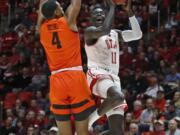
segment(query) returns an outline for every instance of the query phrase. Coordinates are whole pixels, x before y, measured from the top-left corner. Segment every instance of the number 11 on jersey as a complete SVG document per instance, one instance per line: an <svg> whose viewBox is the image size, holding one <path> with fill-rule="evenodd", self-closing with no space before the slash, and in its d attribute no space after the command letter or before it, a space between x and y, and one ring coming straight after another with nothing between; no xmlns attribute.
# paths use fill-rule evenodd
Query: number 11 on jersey
<svg viewBox="0 0 180 135"><path fill-rule="evenodd" d="M111 52L112 62L112 64L116 64L116 52Z"/></svg>

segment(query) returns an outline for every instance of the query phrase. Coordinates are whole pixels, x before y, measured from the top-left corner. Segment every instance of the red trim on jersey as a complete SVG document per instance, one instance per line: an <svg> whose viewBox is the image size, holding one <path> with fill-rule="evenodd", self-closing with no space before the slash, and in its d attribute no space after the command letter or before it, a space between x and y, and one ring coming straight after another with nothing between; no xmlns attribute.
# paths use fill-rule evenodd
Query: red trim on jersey
<svg viewBox="0 0 180 135"><path fill-rule="evenodd" d="M117 110L120 109L120 108L124 110L125 113L128 109L128 105L125 103L122 104L114 108L113 110Z"/></svg>

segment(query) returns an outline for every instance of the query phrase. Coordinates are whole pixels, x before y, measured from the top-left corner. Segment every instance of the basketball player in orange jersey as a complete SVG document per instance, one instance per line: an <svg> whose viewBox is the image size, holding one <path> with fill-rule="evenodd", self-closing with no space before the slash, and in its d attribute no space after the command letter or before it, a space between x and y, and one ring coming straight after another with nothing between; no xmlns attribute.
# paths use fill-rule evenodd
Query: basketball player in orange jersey
<svg viewBox="0 0 180 135"><path fill-rule="evenodd" d="M79 13L81 5L81 0L72 0L66 12L64 13L61 6L56 0L52 0L41 1L38 22L41 43L45 50L49 67L51 71L50 82L50 101L51 105L50 109L54 115L58 126L60 135L72 135L70 116L73 115L75 120L76 131L77 135L88 135L88 118L91 113L95 110L95 105L92 99L91 93L87 82L86 77L82 69L81 55L80 50L80 40L78 30L76 23L76 19Z"/></svg>

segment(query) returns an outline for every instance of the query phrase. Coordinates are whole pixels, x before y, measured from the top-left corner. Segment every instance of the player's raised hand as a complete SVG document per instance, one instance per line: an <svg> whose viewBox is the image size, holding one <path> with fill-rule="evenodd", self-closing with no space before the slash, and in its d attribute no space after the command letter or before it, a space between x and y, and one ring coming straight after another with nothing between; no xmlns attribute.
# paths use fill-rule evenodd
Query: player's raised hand
<svg viewBox="0 0 180 135"><path fill-rule="evenodd" d="M123 5L123 10L126 10L124 11L129 12L131 9L132 4L132 0L128 0L126 5Z"/></svg>
<svg viewBox="0 0 180 135"><path fill-rule="evenodd" d="M134 15L132 9L131 8L132 4L132 0L128 0L127 4L122 6L124 11L126 11L127 12L129 17L130 17Z"/></svg>
<svg viewBox="0 0 180 135"><path fill-rule="evenodd" d="M106 0L104 1L108 4L107 5L111 6L115 6L116 4L112 1L114 0Z"/></svg>

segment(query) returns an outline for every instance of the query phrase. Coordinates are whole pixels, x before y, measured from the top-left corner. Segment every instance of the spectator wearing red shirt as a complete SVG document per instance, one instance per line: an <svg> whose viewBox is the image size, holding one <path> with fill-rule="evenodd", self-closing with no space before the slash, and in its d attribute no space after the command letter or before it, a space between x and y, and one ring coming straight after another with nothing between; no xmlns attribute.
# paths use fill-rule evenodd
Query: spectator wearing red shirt
<svg viewBox="0 0 180 135"><path fill-rule="evenodd" d="M166 100L165 99L164 90L160 89L157 91L157 96L155 100L154 99L155 103L155 107L159 109L161 111L159 112L164 112L165 110Z"/></svg>
<svg viewBox="0 0 180 135"><path fill-rule="evenodd" d="M135 102L134 100L133 107L133 115L134 119L133 122L139 123L141 114L143 110L142 102L140 100L136 100Z"/></svg>

